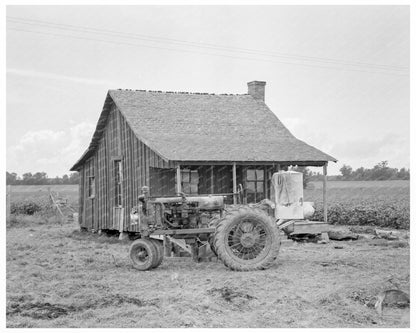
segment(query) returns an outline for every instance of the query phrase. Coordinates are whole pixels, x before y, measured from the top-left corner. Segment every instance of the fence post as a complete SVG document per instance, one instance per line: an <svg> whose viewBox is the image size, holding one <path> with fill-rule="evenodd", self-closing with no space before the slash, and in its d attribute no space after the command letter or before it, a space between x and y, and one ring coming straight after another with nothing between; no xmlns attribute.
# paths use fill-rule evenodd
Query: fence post
<svg viewBox="0 0 416 333"><path fill-rule="evenodd" d="M11 210L11 185L9 185L7 186L6 201L6 219L8 219L10 218Z"/></svg>
<svg viewBox="0 0 416 333"><path fill-rule="evenodd" d="M324 167L323 165L323 212L324 222L327 223L328 221L328 217L327 192L327 167L328 163L325 163Z"/></svg>

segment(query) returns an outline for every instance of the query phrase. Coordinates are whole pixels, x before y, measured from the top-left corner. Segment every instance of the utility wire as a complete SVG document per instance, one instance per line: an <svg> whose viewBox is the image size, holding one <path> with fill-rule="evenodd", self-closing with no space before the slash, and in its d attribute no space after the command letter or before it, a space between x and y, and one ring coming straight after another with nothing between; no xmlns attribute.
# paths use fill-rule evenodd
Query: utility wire
<svg viewBox="0 0 416 333"><path fill-rule="evenodd" d="M39 34L60 37L67 37L76 39L107 43L112 44L133 46L138 47L142 47L166 50L181 52L195 53L205 55L212 55L221 57L225 57L235 59L256 61L265 62L294 65L299 66L317 68L334 69L332 70L350 71L370 73L383 74L399 76L408 76L405 74L399 74L398 72L376 71L368 71L359 69L345 68L325 66L316 65L300 63L289 62L279 61L275 61L267 59L260 59L234 56L222 54L200 52L195 50L190 50L178 49L163 47L148 45L115 41L111 40L106 40L72 35L60 34L47 32L28 30L12 28L6 28L9 30Z"/></svg>
<svg viewBox="0 0 416 333"><path fill-rule="evenodd" d="M104 35L113 35L158 43L167 42L171 44L177 44L192 47L212 49L221 51L245 53L253 55L259 55L269 57L275 57L296 60L305 60L305 61L339 65L373 67L370 69L375 69L397 71L407 71L408 67L390 65L374 64L363 62L351 61L347 61L339 59L305 56L293 54L266 51L262 51L251 49L235 47L224 46L206 43L199 43L175 39L150 36L134 33L129 33L111 30L86 27L67 24L49 22L45 21L7 16L7 19L12 22L30 25L41 26L70 31L86 32Z"/></svg>

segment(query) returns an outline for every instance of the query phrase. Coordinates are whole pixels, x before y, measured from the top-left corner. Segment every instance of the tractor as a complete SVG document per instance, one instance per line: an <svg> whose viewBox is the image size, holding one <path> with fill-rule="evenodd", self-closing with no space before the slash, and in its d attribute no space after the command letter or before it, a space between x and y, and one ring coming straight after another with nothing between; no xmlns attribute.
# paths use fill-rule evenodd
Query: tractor
<svg viewBox="0 0 416 333"><path fill-rule="evenodd" d="M310 217L314 211L312 204L303 201L302 173L290 171L279 171L273 175L272 180L273 187L272 200L266 199L256 204L225 205L225 196L221 195L189 196L183 193L169 197L151 197L147 186L142 188L142 193L139 197L139 204L133 208L130 214L131 222L138 225L138 238L132 244L130 248L130 257L135 268L139 270L148 270L158 267L162 262L164 255L164 247L161 238L167 239L174 244L191 252L194 259L198 259L198 251L203 247L209 246L213 253L231 270L246 271L266 269L271 266L277 257L281 242L281 230L285 231L295 222ZM241 193L233 193L237 196Z"/></svg>

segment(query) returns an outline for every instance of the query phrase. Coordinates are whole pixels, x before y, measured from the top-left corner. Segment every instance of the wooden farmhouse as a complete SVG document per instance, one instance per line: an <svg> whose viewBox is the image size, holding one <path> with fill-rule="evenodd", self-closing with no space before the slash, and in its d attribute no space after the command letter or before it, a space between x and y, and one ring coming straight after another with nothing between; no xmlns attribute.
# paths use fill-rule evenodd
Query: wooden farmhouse
<svg viewBox="0 0 416 333"><path fill-rule="evenodd" d="M179 192L195 195L226 194L228 203L239 202L248 203L257 202L271 195L271 177L274 172L291 165L306 166L322 166L325 174L328 161L336 161L334 158L294 137L269 108L265 103L265 82L255 81L248 83L248 93L239 95L133 90L109 90L89 147L70 170L80 172L79 220L82 228L99 230L112 229L135 232L138 225L130 224L130 210L137 205L142 186L149 186L151 196L174 196Z"/></svg>

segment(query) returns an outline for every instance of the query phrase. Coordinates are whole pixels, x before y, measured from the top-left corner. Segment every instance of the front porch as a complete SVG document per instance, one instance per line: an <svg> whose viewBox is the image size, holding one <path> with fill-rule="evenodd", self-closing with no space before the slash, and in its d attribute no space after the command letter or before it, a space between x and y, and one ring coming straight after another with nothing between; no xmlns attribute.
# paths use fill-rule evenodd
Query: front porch
<svg viewBox="0 0 416 333"><path fill-rule="evenodd" d="M283 170L287 170L291 165L306 166L322 166L323 170L323 192L324 222L327 223L327 162L315 162L311 163L307 162L260 162L256 163L244 162L223 163L201 162L189 162L177 163L176 169L168 169L150 168L150 191L151 196L173 196L180 192L183 192L188 195L222 195L226 197L225 203L229 204L244 204L257 203L264 199L274 200L274 191L271 181L273 173Z"/></svg>

